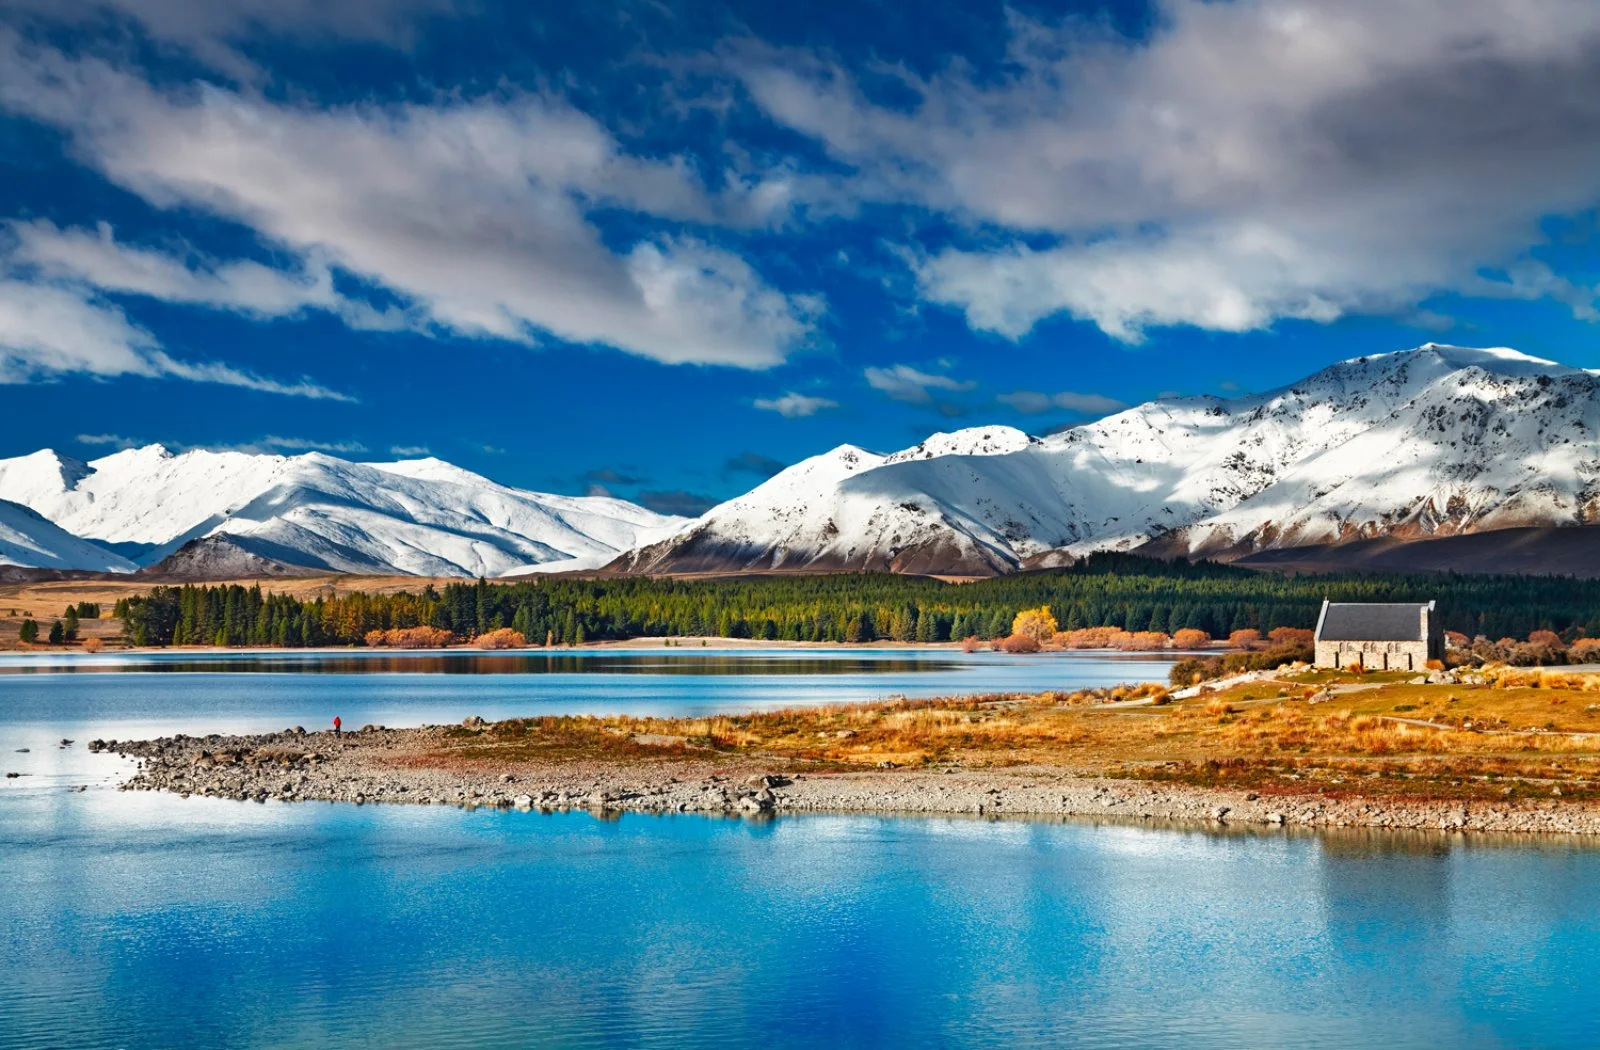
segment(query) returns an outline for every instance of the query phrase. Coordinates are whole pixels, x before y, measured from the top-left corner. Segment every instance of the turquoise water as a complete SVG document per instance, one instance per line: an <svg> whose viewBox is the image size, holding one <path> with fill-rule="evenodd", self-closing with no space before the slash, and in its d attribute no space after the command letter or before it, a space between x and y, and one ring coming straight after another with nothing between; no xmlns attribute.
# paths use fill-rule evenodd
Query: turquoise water
<svg viewBox="0 0 1600 1050"><path fill-rule="evenodd" d="M767 703L794 676L802 698L966 680L985 692L1015 664L762 675L760 670L661 675L615 670L512 677L383 674L84 674L0 676L0 765L35 769L0 789L0 1047L1046 1047L1592 1047L1600 1044L1600 1001L1591 974L1600 946L1600 851L1566 840L1220 831L1081 823L811 816L766 820L466 811L449 808L260 804L115 792L99 785L119 761L58 745L62 730L124 737L136 725L202 716L218 727L270 727L329 704L404 725L407 714L538 709ZM1105 672L1070 660L1021 672L1067 677Z"/></svg>

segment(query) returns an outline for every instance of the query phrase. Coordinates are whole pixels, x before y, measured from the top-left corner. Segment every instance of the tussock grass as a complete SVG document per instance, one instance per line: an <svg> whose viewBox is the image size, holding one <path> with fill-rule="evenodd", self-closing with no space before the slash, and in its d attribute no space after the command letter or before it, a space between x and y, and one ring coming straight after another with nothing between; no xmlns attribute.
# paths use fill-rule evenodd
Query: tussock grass
<svg viewBox="0 0 1600 1050"><path fill-rule="evenodd" d="M1536 686L1524 673L1481 686L1430 686L1389 679L1346 693L1356 677L1319 675L1313 687L1243 686L1177 702L1158 686L936 700L903 700L700 718L546 717L449 730L441 748L414 759L417 764L560 762L582 759L702 762L721 767L733 759L782 763L792 769L1040 765L1097 775L1249 785L1263 790L1388 793L1501 798L1506 789L1537 796L1558 783L1586 798L1591 777L1600 783L1600 708L1586 682L1542 677Z"/></svg>

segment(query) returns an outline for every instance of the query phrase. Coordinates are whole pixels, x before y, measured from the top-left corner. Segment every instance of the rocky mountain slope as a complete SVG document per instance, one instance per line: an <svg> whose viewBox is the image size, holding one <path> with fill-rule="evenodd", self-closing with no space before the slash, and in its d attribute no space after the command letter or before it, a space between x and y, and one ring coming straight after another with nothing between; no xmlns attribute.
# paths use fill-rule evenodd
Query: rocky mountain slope
<svg viewBox="0 0 1600 1050"><path fill-rule="evenodd" d="M532 569L591 568L609 561L621 551L670 533L685 520L659 515L622 500L548 495L504 486L441 461L429 459L387 463L354 463L318 453L296 456L197 451L176 454L156 444L84 463L48 450L0 462L0 497L25 505L68 532L115 553L105 565L89 566L82 557L73 568L102 567L125 571L158 562L194 538L225 536L229 542L192 552L185 566L227 555L228 565L252 561L352 573L500 576ZM23 553L16 564L40 565Z"/></svg>
<svg viewBox="0 0 1600 1050"><path fill-rule="evenodd" d="M1133 550L1165 556L1237 558L1266 550L1394 537L1442 536L1511 528L1587 525L1600 516L1600 376L1505 349L1482 350L1429 344L1416 349L1343 361L1277 391L1228 399L1205 396L1158 400L1040 440L1001 426L938 435L913 449L884 457L847 446L797 464L746 495L716 507L671 538L626 554L613 568L631 572L878 569L987 576L1098 550Z"/></svg>

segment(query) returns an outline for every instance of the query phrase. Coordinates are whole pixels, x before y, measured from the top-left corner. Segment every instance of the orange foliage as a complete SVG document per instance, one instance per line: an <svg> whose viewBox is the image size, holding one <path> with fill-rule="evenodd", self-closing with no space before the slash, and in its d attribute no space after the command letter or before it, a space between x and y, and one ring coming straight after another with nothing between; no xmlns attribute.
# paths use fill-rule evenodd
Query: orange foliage
<svg viewBox="0 0 1600 1050"><path fill-rule="evenodd" d="M1192 628L1183 628L1173 634L1172 641L1174 647L1181 649L1196 649L1204 647L1210 643L1211 639L1209 634L1203 630Z"/></svg>
<svg viewBox="0 0 1600 1050"><path fill-rule="evenodd" d="M368 631L364 637L365 644L370 647L387 646L406 649L441 648L450 644L454 636L444 629L422 626L409 628Z"/></svg>
<svg viewBox="0 0 1600 1050"><path fill-rule="evenodd" d="M85 652L92 653L97 653L101 651L103 647L103 643L101 639L96 637L89 637L82 640L82 648Z"/></svg>
<svg viewBox="0 0 1600 1050"><path fill-rule="evenodd" d="M1568 660L1573 663L1590 663L1600 661L1600 638L1579 638L1568 648Z"/></svg>
<svg viewBox="0 0 1600 1050"><path fill-rule="evenodd" d="M1112 648L1117 637L1125 633L1118 628L1110 627L1093 627L1062 632L1056 636L1056 641L1072 649L1091 649Z"/></svg>
<svg viewBox="0 0 1600 1050"><path fill-rule="evenodd" d="M1171 640L1165 633L1153 631L1130 632L1114 627L1094 627L1059 633L1055 636L1055 642L1069 649L1115 649L1125 651L1152 651L1165 649Z"/></svg>
<svg viewBox="0 0 1600 1050"><path fill-rule="evenodd" d="M1287 648L1313 645L1315 631L1308 629L1285 627L1277 627L1269 630L1268 637L1273 647L1280 648Z"/></svg>
<svg viewBox="0 0 1600 1050"><path fill-rule="evenodd" d="M1258 630L1251 629L1242 629L1231 632L1228 639L1228 643L1230 647L1241 649L1253 649L1261 647L1263 640Z"/></svg>
<svg viewBox="0 0 1600 1050"><path fill-rule="evenodd" d="M1026 634L1014 634L1001 641L1000 648L1007 653L1035 653L1040 651L1041 647L1038 639Z"/></svg>
<svg viewBox="0 0 1600 1050"><path fill-rule="evenodd" d="M498 650L524 648L527 644L525 637L522 633L510 628L499 628L478 636L474 643L481 649Z"/></svg>

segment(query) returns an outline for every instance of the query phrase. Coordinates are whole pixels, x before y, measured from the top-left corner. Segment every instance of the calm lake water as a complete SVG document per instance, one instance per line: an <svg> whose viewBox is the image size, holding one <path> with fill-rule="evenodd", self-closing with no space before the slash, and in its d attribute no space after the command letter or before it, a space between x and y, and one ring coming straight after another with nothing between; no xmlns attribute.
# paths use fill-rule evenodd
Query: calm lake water
<svg viewBox="0 0 1600 1050"><path fill-rule="evenodd" d="M1600 851L1570 840L1218 831L1080 823L810 816L769 820L466 811L449 808L259 804L110 791L119 760L83 753L87 737L322 724L326 717L397 724L561 710L705 710L884 696L1042 688L1158 677L1164 669L1101 658L1021 659L953 654L612 654L574 668L550 664L504 675L422 673L372 664L341 675L286 668L0 675L0 767L32 774L0 785L0 1047L906 1047L1592 1047L1600 1044L1600 998L1591 975L1600 950Z"/></svg>

